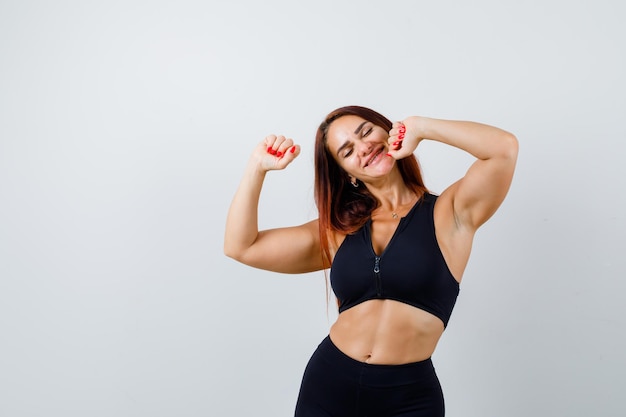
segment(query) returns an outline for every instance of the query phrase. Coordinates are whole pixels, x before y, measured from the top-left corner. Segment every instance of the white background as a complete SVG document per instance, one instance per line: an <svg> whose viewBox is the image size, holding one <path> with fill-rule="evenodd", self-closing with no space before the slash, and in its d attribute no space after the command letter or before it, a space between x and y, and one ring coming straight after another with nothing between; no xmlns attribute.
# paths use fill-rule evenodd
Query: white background
<svg viewBox="0 0 626 417"><path fill-rule="evenodd" d="M291 416L305 363L336 317L332 304L326 309L324 273L290 276L255 270L224 257L222 250L225 215L250 151L267 133L293 136L302 146L302 155L285 171L268 174L260 209L262 228L298 224L317 216L312 196L313 140L316 127L329 110L352 103L372 107L394 120L414 115L482 121L512 131L521 142L518 168L509 196L493 219L479 232L453 316L433 358L446 396L448 416L478 417L579 416L622 416L626 344L624 296L626 85L624 6L620 1L308 1L27 1L7 0L0 2L0 417L60 416ZM426 142L417 150L429 188L438 193L463 173L472 160L457 150Z"/></svg>

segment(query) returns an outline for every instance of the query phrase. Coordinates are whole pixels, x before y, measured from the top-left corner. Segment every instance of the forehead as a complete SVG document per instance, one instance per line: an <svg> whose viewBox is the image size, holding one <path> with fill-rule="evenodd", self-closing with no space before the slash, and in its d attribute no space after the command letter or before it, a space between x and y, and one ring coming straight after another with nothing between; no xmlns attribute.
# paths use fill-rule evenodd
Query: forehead
<svg viewBox="0 0 626 417"><path fill-rule="evenodd" d="M337 119L331 123L327 131L326 137L327 145L331 150L335 149L348 140L355 137L357 134L359 129L366 120L356 115L346 115Z"/></svg>

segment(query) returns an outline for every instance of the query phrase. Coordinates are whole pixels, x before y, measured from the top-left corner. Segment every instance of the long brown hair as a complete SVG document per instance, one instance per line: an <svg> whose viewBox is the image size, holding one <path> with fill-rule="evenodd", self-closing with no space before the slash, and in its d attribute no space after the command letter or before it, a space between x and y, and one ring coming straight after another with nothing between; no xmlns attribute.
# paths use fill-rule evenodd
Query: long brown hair
<svg viewBox="0 0 626 417"><path fill-rule="evenodd" d="M319 214L319 229L320 243L325 261L330 267L331 261L329 245L329 231L336 231L346 234L354 232L364 225L373 211L381 203L369 192L365 186L355 187L351 184L347 174L338 164L329 151L327 144L327 133L330 126L334 121L343 116L352 115L360 117L388 131L392 129L392 122L381 114L371 109L360 106L345 106L337 109L328 114L317 130L315 145L315 172L314 195ZM427 190L423 182L421 171L415 154L397 161L397 165L404 181L409 188L419 196L423 195Z"/></svg>

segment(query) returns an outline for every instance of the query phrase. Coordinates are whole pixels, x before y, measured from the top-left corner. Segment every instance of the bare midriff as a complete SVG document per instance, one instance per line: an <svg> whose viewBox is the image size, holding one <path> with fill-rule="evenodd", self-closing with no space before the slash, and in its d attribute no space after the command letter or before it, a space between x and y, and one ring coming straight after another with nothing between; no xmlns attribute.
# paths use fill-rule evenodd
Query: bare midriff
<svg viewBox="0 0 626 417"><path fill-rule="evenodd" d="M393 365L417 362L430 358L444 330L443 322L434 315L407 304L392 300L380 300L376 299L364 302L340 313L338 318L331 328L330 337L335 346L345 354L353 359L370 364L386 364Z"/></svg>

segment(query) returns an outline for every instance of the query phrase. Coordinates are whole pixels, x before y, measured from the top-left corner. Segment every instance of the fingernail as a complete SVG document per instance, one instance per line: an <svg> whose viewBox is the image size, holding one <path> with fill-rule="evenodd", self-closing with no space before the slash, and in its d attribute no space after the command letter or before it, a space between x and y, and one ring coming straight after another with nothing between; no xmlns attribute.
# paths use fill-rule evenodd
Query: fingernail
<svg viewBox="0 0 626 417"><path fill-rule="evenodd" d="M398 136L398 137L400 140L404 139L404 133L400 133Z"/></svg>
<svg viewBox="0 0 626 417"><path fill-rule="evenodd" d="M290 150L291 153L295 153L296 147L297 146L292 146L292 148Z"/></svg>
<svg viewBox="0 0 626 417"><path fill-rule="evenodd" d="M279 152L276 153L277 158L278 157L280 157L284 154L283 153L279 151Z"/></svg>
<svg viewBox="0 0 626 417"><path fill-rule="evenodd" d="M272 152L272 147L270 146L267 148L267 152L270 153Z"/></svg>
<svg viewBox="0 0 626 417"><path fill-rule="evenodd" d="M401 140L398 140L392 143L394 144L391 145L395 146L398 146L401 142Z"/></svg>

